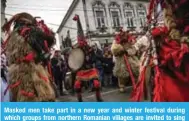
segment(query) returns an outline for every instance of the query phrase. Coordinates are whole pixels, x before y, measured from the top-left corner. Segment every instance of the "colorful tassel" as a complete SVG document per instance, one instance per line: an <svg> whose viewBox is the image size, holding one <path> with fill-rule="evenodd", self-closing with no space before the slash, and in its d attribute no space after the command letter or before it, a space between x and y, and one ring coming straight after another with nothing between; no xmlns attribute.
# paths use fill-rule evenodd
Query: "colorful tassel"
<svg viewBox="0 0 189 121"><path fill-rule="evenodd" d="M34 97L35 96L34 93L30 92L26 92L25 90L21 90L20 93L25 96L30 97Z"/></svg>
<svg viewBox="0 0 189 121"><path fill-rule="evenodd" d="M144 89L145 79L146 67L144 67L140 73L139 80L131 95L131 101L133 101L140 102L141 101L144 94Z"/></svg>
<svg viewBox="0 0 189 121"><path fill-rule="evenodd" d="M152 93L154 93L153 102L162 102L166 101L164 100L164 96L162 92L163 92L162 89L162 85L160 84L160 80L163 81L159 78L161 78L161 74L158 66L155 66L154 70L155 68L155 76L154 80L155 84L154 92Z"/></svg>

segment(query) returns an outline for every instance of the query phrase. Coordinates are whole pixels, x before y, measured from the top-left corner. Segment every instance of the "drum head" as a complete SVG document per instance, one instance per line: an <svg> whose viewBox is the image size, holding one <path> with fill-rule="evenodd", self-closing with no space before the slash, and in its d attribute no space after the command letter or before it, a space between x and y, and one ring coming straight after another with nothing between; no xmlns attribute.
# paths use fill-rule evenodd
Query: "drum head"
<svg viewBox="0 0 189 121"><path fill-rule="evenodd" d="M72 50L71 51L68 58L68 63L69 67L72 71L76 71L80 69L83 65L85 56L83 50L79 49L81 48L77 48Z"/></svg>

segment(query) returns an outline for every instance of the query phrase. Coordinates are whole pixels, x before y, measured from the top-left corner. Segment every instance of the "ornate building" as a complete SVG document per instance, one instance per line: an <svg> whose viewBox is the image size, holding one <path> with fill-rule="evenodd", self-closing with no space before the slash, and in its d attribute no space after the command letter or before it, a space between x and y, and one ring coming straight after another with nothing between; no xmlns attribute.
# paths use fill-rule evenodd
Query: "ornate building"
<svg viewBox="0 0 189 121"><path fill-rule="evenodd" d="M81 22L84 30L87 37L90 42L93 41L99 41L101 44L106 43L111 43L113 40L114 33L119 30L120 27L122 27L126 30L140 30L141 26L142 28L146 21L147 10L148 4L148 0L73 0L73 1L59 28L57 32L61 41L64 40L64 35L65 37L68 30L69 30L72 41L72 45L76 43L77 34L77 30L76 23L72 20L74 15L77 14L80 16Z"/></svg>

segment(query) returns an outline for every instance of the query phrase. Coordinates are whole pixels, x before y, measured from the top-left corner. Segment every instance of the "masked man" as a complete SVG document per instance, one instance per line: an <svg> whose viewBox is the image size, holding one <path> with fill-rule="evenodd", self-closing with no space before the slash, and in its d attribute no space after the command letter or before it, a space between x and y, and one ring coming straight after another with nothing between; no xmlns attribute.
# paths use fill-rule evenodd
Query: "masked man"
<svg viewBox="0 0 189 121"><path fill-rule="evenodd" d="M133 43L131 36L129 33L130 32L124 32L121 30L119 34L116 37L116 38L113 43L111 49L112 52L115 57L115 65L113 71L114 74L118 79L119 84L120 92L124 92L126 90L124 90L126 83L128 83L131 79L133 84L134 83L134 78L137 78L138 74L139 62L138 57L134 55L132 56L128 56L127 51L128 49L132 47Z"/></svg>

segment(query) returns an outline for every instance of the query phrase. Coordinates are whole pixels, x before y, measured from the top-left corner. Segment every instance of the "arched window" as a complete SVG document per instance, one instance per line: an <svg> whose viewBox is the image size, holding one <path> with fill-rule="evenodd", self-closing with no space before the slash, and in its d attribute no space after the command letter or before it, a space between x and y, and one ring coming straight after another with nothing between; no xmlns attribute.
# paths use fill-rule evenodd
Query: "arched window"
<svg viewBox="0 0 189 121"><path fill-rule="evenodd" d="M91 6L93 6L93 10L95 18L95 21L97 28L101 28L106 26L106 15L105 8L105 4L100 1L95 1L95 3Z"/></svg>
<svg viewBox="0 0 189 121"><path fill-rule="evenodd" d="M120 6L115 2L111 2L109 5L109 9L110 13L112 20L111 18L112 24L112 25L115 29L115 27L120 27L121 23L120 19L121 17L121 16L120 12L121 14L120 10Z"/></svg>
<svg viewBox="0 0 189 121"><path fill-rule="evenodd" d="M135 16L134 11L134 7L129 3L125 3L124 6L124 13L126 21L126 24L128 28L132 28L136 26L135 23L134 18Z"/></svg>
<svg viewBox="0 0 189 121"><path fill-rule="evenodd" d="M139 21L138 19L139 22L139 24L142 28L145 24L146 22L146 11L145 7L141 4L138 4L136 8L137 8L137 13Z"/></svg>

